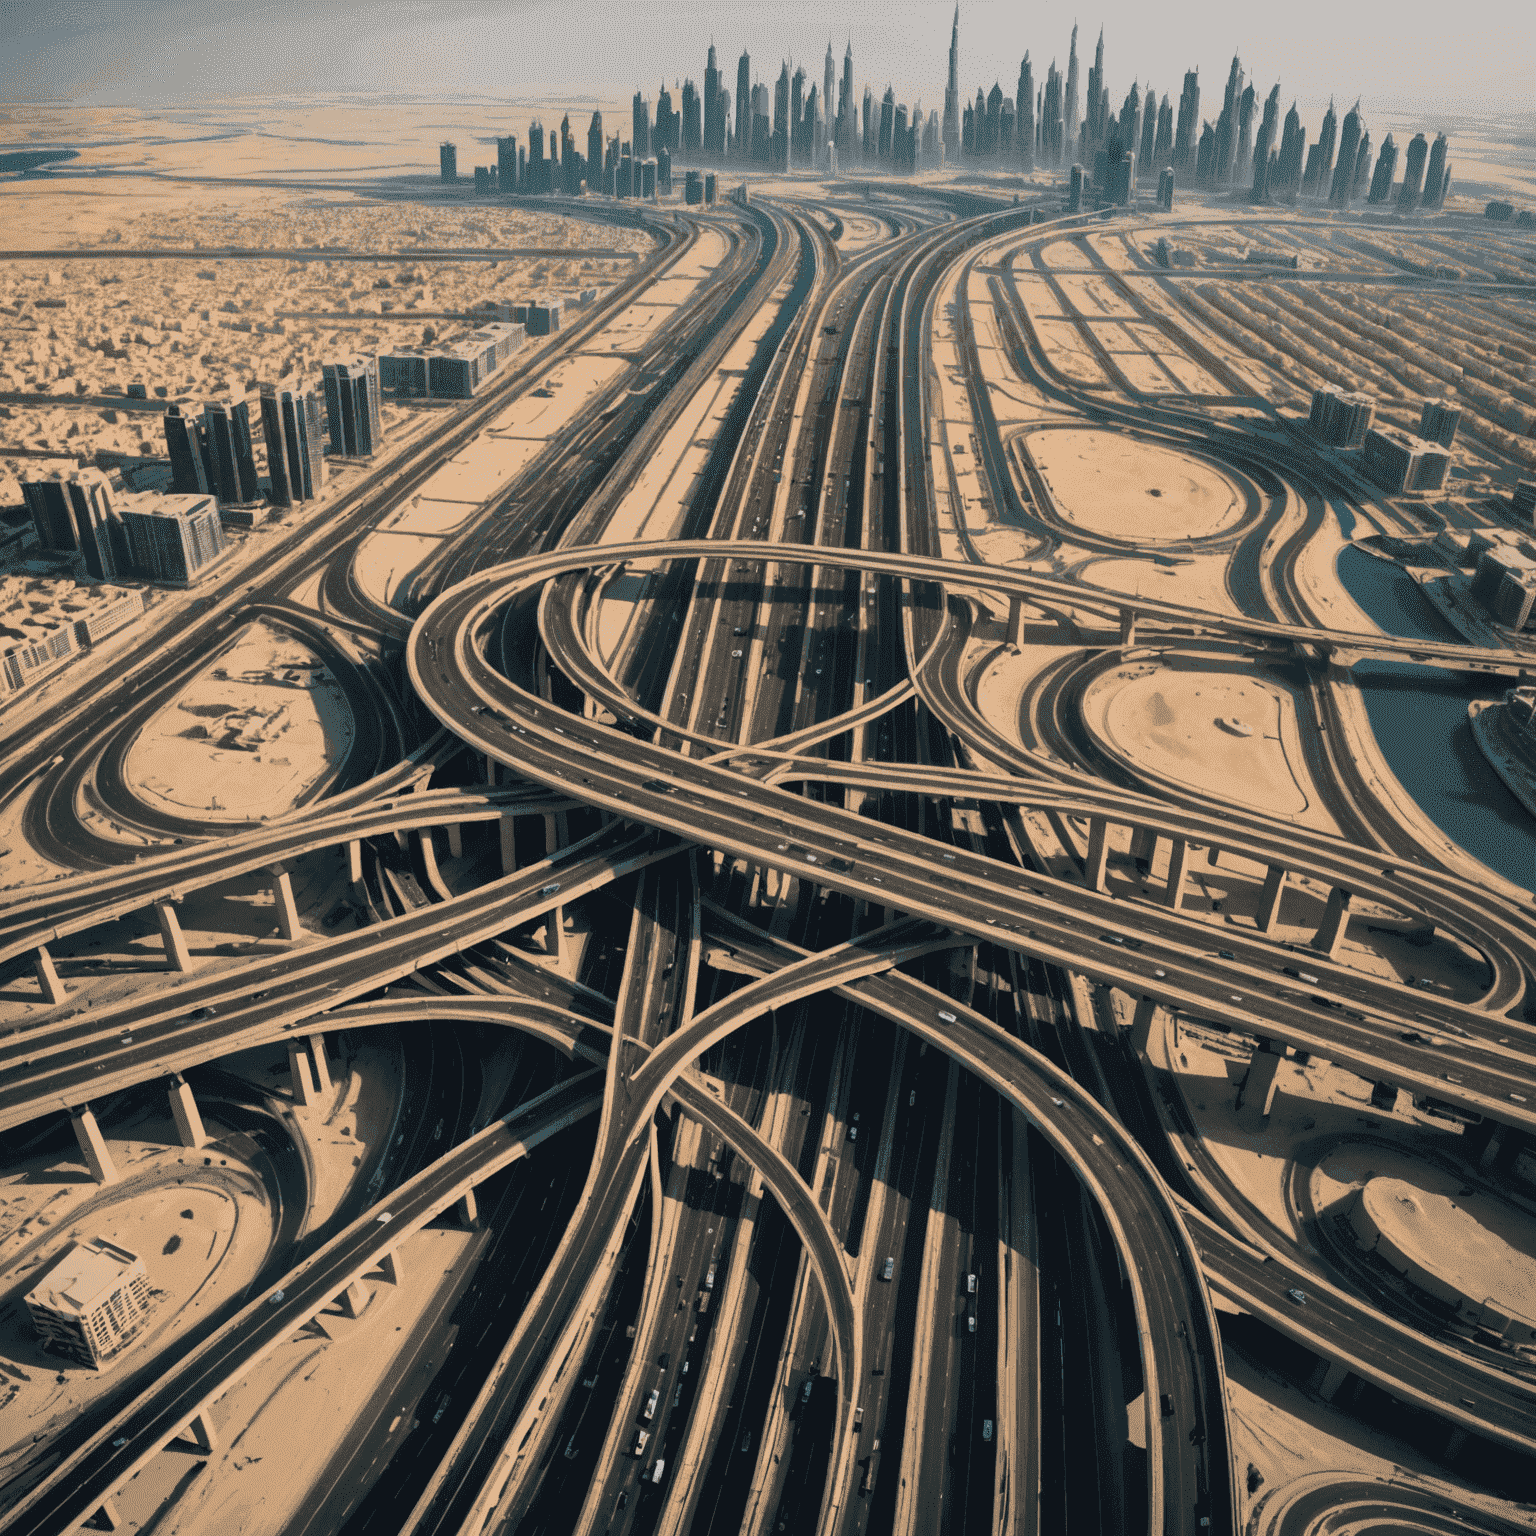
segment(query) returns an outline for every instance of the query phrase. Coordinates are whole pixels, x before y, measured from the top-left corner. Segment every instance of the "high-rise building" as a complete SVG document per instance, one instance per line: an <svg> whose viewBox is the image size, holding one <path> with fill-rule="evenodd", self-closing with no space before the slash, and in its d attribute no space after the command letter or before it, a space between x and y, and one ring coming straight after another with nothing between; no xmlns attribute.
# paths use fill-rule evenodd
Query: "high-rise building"
<svg viewBox="0 0 1536 1536"><path fill-rule="evenodd" d="M1294 100L1285 120L1276 172L1275 182L1271 187L1271 195L1294 202L1300 189L1306 145L1305 130L1301 125L1296 102Z"/></svg>
<svg viewBox="0 0 1536 1536"><path fill-rule="evenodd" d="M599 185L604 167L604 140L603 125L600 111L594 110L589 125L587 140L587 179L589 192L595 192L601 189Z"/></svg>
<svg viewBox="0 0 1536 1536"><path fill-rule="evenodd" d="M1323 189L1331 185L1331 177L1337 138L1338 123L1334 103L1331 98L1329 107L1324 117L1315 149L1315 155L1309 156L1303 181L1302 192L1307 195L1320 195Z"/></svg>
<svg viewBox="0 0 1536 1536"><path fill-rule="evenodd" d="M637 89L632 100L632 155L638 161L648 156L651 152L651 121L649 105L641 92Z"/></svg>
<svg viewBox="0 0 1536 1536"><path fill-rule="evenodd" d="M498 189L502 194L518 191L517 166L517 143L515 135L497 137L497 175Z"/></svg>
<svg viewBox="0 0 1536 1536"><path fill-rule="evenodd" d="M96 580L108 580L126 574L129 562L127 546L109 477L97 468L84 467L67 471L57 471L22 483L23 497L42 547L64 551L80 550L86 572Z"/></svg>
<svg viewBox="0 0 1536 1536"><path fill-rule="evenodd" d="M1372 425L1376 401L1365 393L1341 392L1331 386L1313 391L1309 416L1309 428L1327 445L1343 448L1360 447Z"/></svg>
<svg viewBox="0 0 1536 1536"><path fill-rule="evenodd" d="M1247 180L1252 172L1254 120L1256 114L1257 98L1253 85L1249 83L1239 100L1238 115L1238 142L1233 164L1232 179L1239 182Z"/></svg>
<svg viewBox="0 0 1536 1536"><path fill-rule="evenodd" d="M318 395L312 390L279 389L273 384L262 384L260 400L273 502L278 505L291 505L318 497L327 476L321 433L321 413Z"/></svg>
<svg viewBox="0 0 1536 1536"><path fill-rule="evenodd" d="M1030 58L1027 50L1021 64L1015 103L1015 147L1018 158L1026 171L1033 170L1035 147L1035 92Z"/></svg>
<svg viewBox="0 0 1536 1536"><path fill-rule="evenodd" d="M1160 210L1171 212L1174 204L1175 174L1171 166L1167 166L1160 171L1157 195L1157 205Z"/></svg>
<svg viewBox="0 0 1536 1536"><path fill-rule="evenodd" d="M1243 88L1243 74L1239 57L1234 55L1225 89L1222 108L1215 127L1214 161L1208 179L1211 185L1224 185L1231 180L1238 136L1237 112L1239 99Z"/></svg>
<svg viewBox="0 0 1536 1536"><path fill-rule="evenodd" d="M1399 212L1410 212L1418 206L1422 193L1429 148L1425 135L1421 132L1415 135L1408 145L1404 159L1404 175L1398 199Z"/></svg>
<svg viewBox="0 0 1536 1536"><path fill-rule="evenodd" d="M723 155L726 128L721 101L721 77L717 62L715 47L712 40L708 50L704 81L704 92L702 106L703 125L702 146L705 153L718 157Z"/></svg>
<svg viewBox="0 0 1536 1536"><path fill-rule="evenodd" d="M440 180L446 183L454 183L457 179L456 156L456 145L450 142L442 142L440 146Z"/></svg>
<svg viewBox="0 0 1536 1536"><path fill-rule="evenodd" d="M1057 168L1062 164L1065 146L1062 113L1062 77L1052 60L1042 94L1042 105L1039 130L1041 154L1044 164L1050 168Z"/></svg>
<svg viewBox="0 0 1536 1536"><path fill-rule="evenodd" d="M1462 406L1443 399L1429 399L1423 403L1419 433L1421 438L1447 448L1453 446L1462 414Z"/></svg>
<svg viewBox="0 0 1536 1536"><path fill-rule="evenodd" d="M188 585L223 553L226 547L217 504L211 496L144 493L122 497L122 516L132 563L139 575L149 580L178 585Z"/></svg>
<svg viewBox="0 0 1536 1536"><path fill-rule="evenodd" d="M1175 170L1187 181L1194 171L1197 137L1200 123L1199 114L1200 93L1197 70L1186 72L1181 95L1177 118L1172 163Z"/></svg>
<svg viewBox="0 0 1536 1536"><path fill-rule="evenodd" d="M837 144L840 160L844 168L853 161L856 135L854 127L855 105L855 92L852 49L850 38L845 51L838 106Z"/></svg>
<svg viewBox="0 0 1536 1536"><path fill-rule="evenodd" d="M98 1371L129 1344L151 1316L151 1301L145 1265L139 1256L100 1237L85 1243L73 1243L24 1298L42 1347Z"/></svg>
<svg viewBox="0 0 1536 1536"><path fill-rule="evenodd" d="M961 106L958 77L958 38L959 6L955 7L948 61L947 83L945 92L942 134L946 158L952 161L958 160L961 152L961 125L960 120Z"/></svg>
<svg viewBox="0 0 1536 1536"><path fill-rule="evenodd" d="M1079 123L1079 69L1076 45L1078 28L1074 21L1069 46L1069 57L1065 80L1063 103L1063 128L1065 143L1070 144L1076 140ZM1088 93L1090 116L1096 111L1095 102L1098 86L1102 85L1103 34L1102 26L1096 52L1096 64L1090 73Z"/></svg>
<svg viewBox="0 0 1536 1536"><path fill-rule="evenodd" d="M250 404L247 398L222 402L212 402L205 406L203 417L209 475L212 490L221 504L240 505L254 502L260 497L250 429Z"/></svg>
<svg viewBox="0 0 1536 1536"><path fill-rule="evenodd" d="M702 149L703 139L703 125L700 99L692 80L684 80L682 88L681 139L679 147L685 157L696 158ZM663 90L658 97L655 146L672 148L670 122L663 124L663 110L670 116L670 95Z"/></svg>
<svg viewBox="0 0 1536 1536"><path fill-rule="evenodd" d="M1367 200L1372 204L1384 203L1390 194L1395 176L1398 151L1393 136L1389 130L1382 144L1371 181Z"/></svg>
<svg viewBox="0 0 1536 1536"><path fill-rule="evenodd" d="M836 103L838 99L835 63L829 39L824 61L822 89L822 110L824 118L817 147L818 161L826 161L828 144L836 141L837 123Z"/></svg>
<svg viewBox="0 0 1536 1536"><path fill-rule="evenodd" d="M1138 82L1134 81L1122 106L1118 124L1117 136L1121 147L1134 153L1139 146L1140 137L1141 97Z"/></svg>
<svg viewBox="0 0 1536 1536"><path fill-rule="evenodd" d="M804 163L806 148L806 137L804 129L806 76L803 67L797 66L790 80L789 115L789 137L790 163Z"/></svg>
<svg viewBox="0 0 1536 1536"><path fill-rule="evenodd" d="M753 113L751 71L749 54L745 50L738 61L736 100L736 151L739 158L751 160L753 145Z"/></svg>
<svg viewBox="0 0 1536 1536"><path fill-rule="evenodd" d="M893 87L888 85L882 99L879 119L877 153L878 158L885 160L891 158L892 152L895 112L895 101Z"/></svg>
<svg viewBox="0 0 1536 1536"><path fill-rule="evenodd" d="M1359 148L1363 128L1358 101L1345 116L1339 141L1337 161L1329 193L1330 204L1340 207L1347 206L1353 190Z"/></svg>
<svg viewBox="0 0 1536 1536"><path fill-rule="evenodd" d="M773 99L773 165L778 170L787 169L789 162L790 130L790 94L791 84L787 61L781 63L781 73L775 85Z"/></svg>
<svg viewBox="0 0 1536 1536"><path fill-rule="evenodd" d="M163 422L168 453L172 466L172 489L181 494L207 493L212 487L207 467L206 446L202 421L184 414L179 404L168 406Z"/></svg>
<svg viewBox="0 0 1536 1536"><path fill-rule="evenodd" d="M347 362L322 365L322 375L331 453L347 457L370 457L381 445L379 371L376 357L360 358Z"/></svg>
<svg viewBox="0 0 1536 1536"><path fill-rule="evenodd" d="M1144 175L1154 167L1156 130L1158 117L1158 105L1157 94L1149 88L1143 100L1142 113L1142 127L1139 142L1133 146L1138 152L1138 172Z"/></svg>
<svg viewBox="0 0 1536 1536"><path fill-rule="evenodd" d="M1352 199L1357 200L1365 196L1368 190L1371 171L1372 141L1368 131L1362 133L1359 149L1357 153L1354 178L1351 194Z"/></svg>
<svg viewBox="0 0 1536 1536"><path fill-rule="evenodd" d="M860 148L861 158L866 162L874 159L878 137L875 121L872 91L867 84L863 92L861 105L862 109L860 135Z"/></svg>
<svg viewBox="0 0 1536 1536"><path fill-rule="evenodd" d="M1082 168L1074 163L1070 168L1069 177L1067 211L1071 213L1081 211L1083 200L1084 180Z"/></svg>
<svg viewBox="0 0 1536 1536"><path fill-rule="evenodd" d="M1266 99L1253 153L1254 175L1252 185L1252 199L1257 202L1266 200L1267 188L1261 190L1261 182L1267 181L1269 170L1268 162L1271 151L1275 146L1275 137L1279 124L1278 104L1279 100L1278 82Z"/></svg>
<svg viewBox="0 0 1536 1536"><path fill-rule="evenodd" d="M1158 112L1155 139L1151 164L1159 169L1171 166L1173 156L1174 130L1173 104L1169 95L1163 94Z"/></svg>
<svg viewBox="0 0 1536 1536"><path fill-rule="evenodd" d="M1424 209L1438 209L1442 207L1449 185L1450 169L1447 163L1448 145L1445 135L1439 132L1430 151L1423 203Z"/></svg>

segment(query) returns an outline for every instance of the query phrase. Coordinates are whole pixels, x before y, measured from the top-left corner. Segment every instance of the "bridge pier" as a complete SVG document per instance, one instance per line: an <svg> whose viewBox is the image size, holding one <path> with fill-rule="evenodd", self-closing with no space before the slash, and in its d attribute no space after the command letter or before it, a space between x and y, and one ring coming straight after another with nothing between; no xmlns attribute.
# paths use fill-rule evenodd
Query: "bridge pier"
<svg viewBox="0 0 1536 1536"><path fill-rule="evenodd" d="M1272 933L1278 922L1287 876L1286 868L1271 864L1267 869L1264 883L1261 889L1254 925L1261 932L1267 935Z"/></svg>
<svg viewBox="0 0 1536 1536"><path fill-rule="evenodd" d="M1093 817L1090 821L1088 845L1085 867L1085 880L1090 890L1103 892L1106 888L1106 878L1108 851L1108 821L1102 817Z"/></svg>
<svg viewBox="0 0 1536 1536"><path fill-rule="evenodd" d="M1189 844L1185 839L1171 839L1168 871L1164 903L1170 910L1177 910L1181 903L1188 878Z"/></svg>
<svg viewBox="0 0 1536 1536"><path fill-rule="evenodd" d="M190 954L173 904L169 899L154 903L157 917L162 936L167 963L170 968L183 972L190 970Z"/></svg>
<svg viewBox="0 0 1536 1536"><path fill-rule="evenodd" d="M1342 1362L1329 1361L1315 1390L1324 1401L1331 1402L1351 1375L1350 1368Z"/></svg>
<svg viewBox="0 0 1536 1536"><path fill-rule="evenodd" d="M108 1185L118 1182L119 1175L90 1106L86 1104L71 1113L72 1127L85 1162L93 1180L99 1185Z"/></svg>
<svg viewBox="0 0 1536 1536"><path fill-rule="evenodd" d="M44 998L48 1003L56 1005L65 1001L67 995L64 987L59 978L50 954L45 946L39 945L34 952L33 958L34 970Z"/></svg>
<svg viewBox="0 0 1536 1536"><path fill-rule="evenodd" d="M1150 866L1155 854L1157 839L1157 834L1150 829L1133 826L1130 851L1133 864Z"/></svg>
<svg viewBox="0 0 1536 1536"><path fill-rule="evenodd" d="M1138 614L1134 608L1122 608L1119 612L1119 640L1122 647L1134 647L1136 643L1136 630Z"/></svg>
<svg viewBox="0 0 1536 1536"><path fill-rule="evenodd" d="M355 1319L361 1316L367 1305L368 1293L360 1279L353 1279L336 1299L341 1309L342 1315L350 1319Z"/></svg>
<svg viewBox="0 0 1536 1536"><path fill-rule="evenodd" d="M420 828L417 833L418 848L421 860L427 875L429 886L434 886L440 883L441 877L438 869L433 835L431 828Z"/></svg>
<svg viewBox="0 0 1536 1536"><path fill-rule="evenodd" d="M1313 947L1329 957L1334 958L1347 930L1353 893L1344 887L1335 887L1330 890L1322 922L1313 941Z"/></svg>
<svg viewBox="0 0 1536 1536"><path fill-rule="evenodd" d="M1130 1030L1131 1043L1139 1053L1146 1054L1149 1046L1151 1029L1159 1006L1155 999L1147 996L1143 996L1138 999Z"/></svg>
<svg viewBox="0 0 1536 1536"><path fill-rule="evenodd" d="M1259 1118L1268 1118L1277 1091L1276 1082L1279 1067L1285 1058L1285 1047L1275 1045L1267 1039L1261 1037L1251 1057L1249 1068L1240 1092L1239 1112L1251 1112Z"/></svg>
<svg viewBox="0 0 1536 1536"><path fill-rule="evenodd" d="M315 1033L308 1036L316 1092L323 1095L332 1092L333 1083L329 1072L324 1033Z"/></svg>
<svg viewBox="0 0 1536 1536"><path fill-rule="evenodd" d="M460 1199L457 1203L455 1209L461 1225L467 1228L473 1228L477 1226L478 1220L478 1207L475 1192L471 1187Z"/></svg>
<svg viewBox="0 0 1536 1536"><path fill-rule="evenodd" d="M354 887L362 883L361 839L354 839L347 842L348 872L349 883Z"/></svg>
<svg viewBox="0 0 1536 1536"><path fill-rule="evenodd" d="M95 1513L91 1518L99 1523L98 1528L103 1528L109 1531L115 1531L123 1528L124 1522L112 1499L108 1498L102 1501Z"/></svg>
<svg viewBox="0 0 1536 1536"><path fill-rule="evenodd" d="M463 857L462 826L458 823L450 823L446 827L450 857L456 859Z"/></svg>
<svg viewBox="0 0 1536 1536"><path fill-rule="evenodd" d="M187 1434L199 1450L206 1453L212 1453L219 1445L219 1439L208 1408L204 1408L197 1413L185 1427L183 1433Z"/></svg>
<svg viewBox="0 0 1536 1536"><path fill-rule="evenodd" d="M302 1041L290 1039L288 1043L289 1066L293 1099L297 1105L307 1107L314 1103L317 1095L308 1053Z"/></svg>
<svg viewBox="0 0 1536 1536"><path fill-rule="evenodd" d="M289 872L281 864L272 866L270 872L274 877L272 892L277 912L280 935L284 940L294 940L302 935Z"/></svg>
<svg viewBox="0 0 1536 1536"><path fill-rule="evenodd" d="M563 966L565 958L565 949L563 935L563 907L556 906L546 916L545 939L546 952L557 966Z"/></svg>
<svg viewBox="0 0 1536 1536"><path fill-rule="evenodd" d="M391 1249L382 1256L379 1262L379 1268L388 1282L396 1286L403 1284L405 1271L398 1249Z"/></svg>
<svg viewBox="0 0 1536 1536"><path fill-rule="evenodd" d="M1021 649L1024 629L1024 602L1020 595L1011 595L1007 628L1006 643L1016 649Z"/></svg>
<svg viewBox="0 0 1536 1536"><path fill-rule="evenodd" d="M508 874L515 872L517 866L516 859L515 818L511 815L504 815L498 820L500 860L503 873Z"/></svg>
<svg viewBox="0 0 1536 1536"><path fill-rule="evenodd" d="M201 1147L209 1141L192 1089L179 1072L169 1078L168 1091L169 1106L180 1144L194 1150Z"/></svg>

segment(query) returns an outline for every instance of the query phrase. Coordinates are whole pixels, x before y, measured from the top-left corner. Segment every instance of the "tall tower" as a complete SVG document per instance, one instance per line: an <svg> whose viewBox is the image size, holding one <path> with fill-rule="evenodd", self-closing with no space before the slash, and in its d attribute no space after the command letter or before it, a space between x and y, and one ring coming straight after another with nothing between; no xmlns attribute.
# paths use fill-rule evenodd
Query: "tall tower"
<svg viewBox="0 0 1536 1536"><path fill-rule="evenodd" d="M1035 145L1035 98L1033 77L1029 55L1027 50L1021 65L1016 98L1016 114L1015 137L1019 157L1026 171L1033 169Z"/></svg>
<svg viewBox="0 0 1536 1536"><path fill-rule="evenodd" d="M735 144L739 158L750 159L752 155L752 136L751 75L749 55L745 50L739 59L737 76Z"/></svg>
<svg viewBox="0 0 1536 1536"><path fill-rule="evenodd" d="M1397 206L1400 212L1411 212L1419 203L1429 148L1425 135L1421 131L1409 142L1404 161L1404 173Z"/></svg>
<svg viewBox="0 0 1536 1536"><path fill-rule="evenodd" d="M854 118L856 110L853 59L850 37L845 53L840 95L838 101L838 127L837 140L840 159L845 166L852 163L855 134Z"/></svg>
<svg viewBox="0 0 1536 1536"><path fill-rule="evenodd" d="M957 3L955 8L949 54L942 133L946 159L953 161L959 160L961 143L960 104L958 77L958 34L959 8Z"/></svg>
<svg viewBox="0 0 1536 1536"><path fill-rule="evenodd" d="M708 50L704 82L703 115L703 148L706 154L719 157L724 151L725 125L720 97L720 72L717 65L716 49L712 41Z"/></svg>
<svg viewBox="0 0 1536 1536"><path fill-rule="evenodd" d="M1430 150L1422 207L1435 210L1442 206L1449 184L1449 167L1447 163L1448 145L1445 135L1440 132Z"/></svg>
<svg viewBox="0 0 1536 1536"><path fill-rule="evenodd" d="M835 105L838 101L835 63L829 39L825 57L821 108L824 121L820 141L815 147L818 162L826 158L827 143L836 139L835 123L836 119Z"/></svg>
<svg viewBox="0 0 1536 1536"><path fill-rule="evenodd" d="M1075 142L1078 128L1079 69L1076 46L1078 28L1075 22L1071 34L1063 107L1063 131L1066 144L1070 146ZM1097 95L1097 87L1102 85L1103 34L1102 27L1097 47L1095 71L1090 80L1088 113L1091 121L1094 114L1094 105Z"/></svg>
<svg viewBox="0 0 1536 1536"><path fill-rule="evenodd" d="M1352 194L1362 129L1358 100L1344 119L1340 138L1338 158L1329 192L1329 201L1336 206L1347 206Z"/></svg>

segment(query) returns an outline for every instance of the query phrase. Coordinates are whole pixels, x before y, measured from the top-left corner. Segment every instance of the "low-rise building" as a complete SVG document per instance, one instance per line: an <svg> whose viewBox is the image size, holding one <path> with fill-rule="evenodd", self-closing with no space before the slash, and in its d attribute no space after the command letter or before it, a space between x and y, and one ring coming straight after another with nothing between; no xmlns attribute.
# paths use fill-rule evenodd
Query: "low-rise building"
<svg viewBox="0 0 1536 1536"><path fill-rule="evenodd" d="M1388 495L1420 494L1442 490L1449 465L1449 455L1437 444L1393 428L1373 428L1365 433L1362 445L1362 462L1367 473Z"/></svg>
<svg viewBox="0 0 1536 1536"><path fill-rule="evenodd" d="M99 1371L130 1343L150 1316L151 1307L146 1267L139 1256L100 1237L89 1242L73 1244L25 1296L25 1302L43 1347Z"/></svg>
<svg viewBox="0 0 1536 1536"><path fill-rule="evenodd" d="M11 697L39 682L67 660L135 622L144 613L146 593L141 589L102 585L85 585L66 579L9 574L0 576L0 699Z"/></svg>

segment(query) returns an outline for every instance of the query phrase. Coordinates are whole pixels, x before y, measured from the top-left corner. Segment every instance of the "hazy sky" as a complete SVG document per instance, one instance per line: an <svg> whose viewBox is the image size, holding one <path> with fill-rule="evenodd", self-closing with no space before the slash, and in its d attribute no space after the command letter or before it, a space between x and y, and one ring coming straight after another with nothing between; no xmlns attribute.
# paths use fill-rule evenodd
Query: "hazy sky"
<svg viewBox="0 0 1536 1536"><path fill-rule="evenodd" d="M818 81L829 31L838 63L851 35L858 83L941 107L951 0L850 0L724 0L712 7L676 0L566 0L560 4L513 0L7 0L0 0L0 101L52 100L165 105L217 96L383 91L434 98L614 95L690 74L699 82L712 31L728 86L743 46L752 54L754 74L771 83L784 56L805 61ZM1360 93L1368 110L1423 102L1425 111L1530 110L1536 43L1529 5L1503 0L1460 0L1453 4L1278 0L1268 6L1203 0L1174 5L1109 0L1080 13L1064 0L966 0L961 15L961 86L968 96L998 80L1011 94L1027 47L1039 82L1053 56L1064 67L1073 15L1082 21L1078 52L1085 76L1101 22L1106 35L1106 76L1115 109L1134 77L1176 97L1185 68L1201 68L1202 114L1214 118L1234 48L1262 97L1276 80L1307 109L1334 93L1344 109Z"/></svg>

